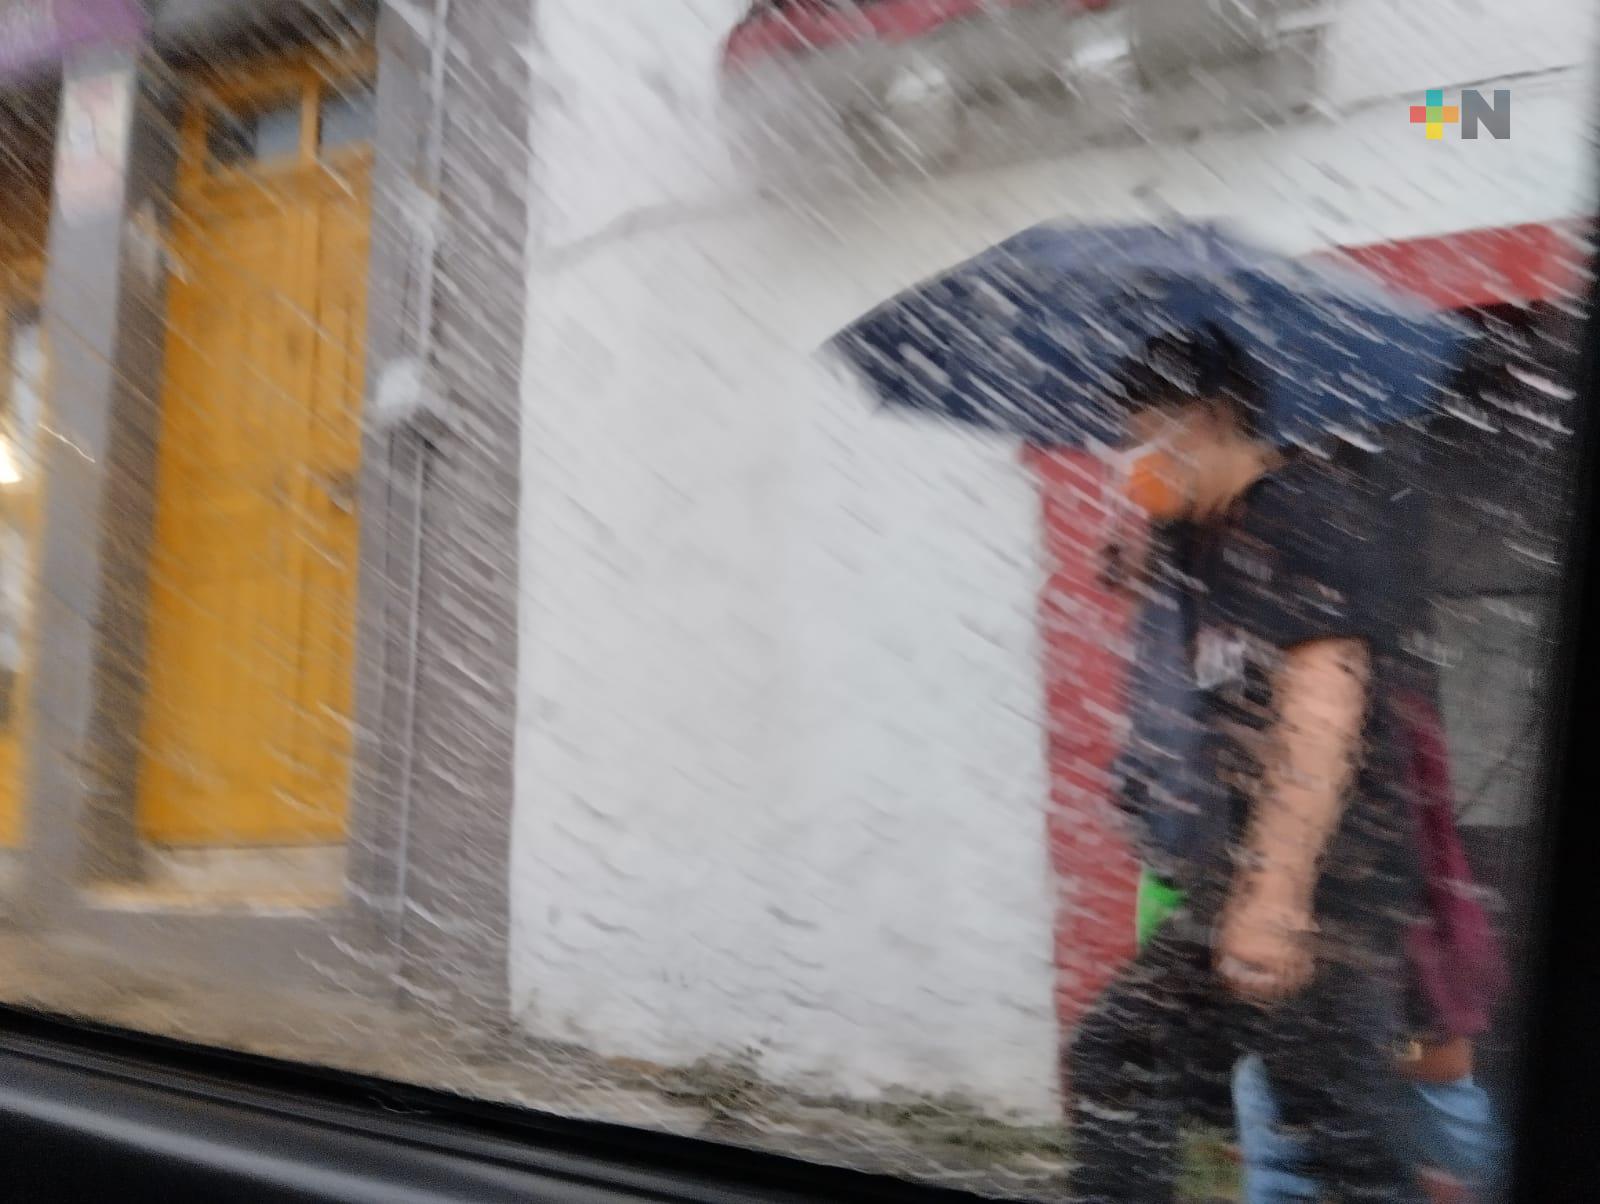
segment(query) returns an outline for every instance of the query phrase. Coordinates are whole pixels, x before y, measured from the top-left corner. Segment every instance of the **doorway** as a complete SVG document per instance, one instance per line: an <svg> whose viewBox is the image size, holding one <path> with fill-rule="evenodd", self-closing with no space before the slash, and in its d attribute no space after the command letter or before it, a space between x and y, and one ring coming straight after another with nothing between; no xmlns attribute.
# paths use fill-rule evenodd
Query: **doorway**
<svg viewBox="0 0 1600 1204"><path fill-rule="evenodd" d="M28 735L28 688L32 676L36 572L43 484L38 455L47 394L47 366L40 314L40 298L50 217L58 88L8 96L0 101L0 167L7 183L0 195L0 851L20 848L26 827L23 774Z"/></svg>
<svg viewBox="0 0 1600 1204"><path fill-rule="evenodd" d="M359 469L373 122L370 58L331 64L322 57L273 63L197 82L181 123L168 282L168 315L150 566L148 671L137 810L140 835L152 845L181 849L338 845L345 836L350 768L358 546L357 484Z"/></svg>

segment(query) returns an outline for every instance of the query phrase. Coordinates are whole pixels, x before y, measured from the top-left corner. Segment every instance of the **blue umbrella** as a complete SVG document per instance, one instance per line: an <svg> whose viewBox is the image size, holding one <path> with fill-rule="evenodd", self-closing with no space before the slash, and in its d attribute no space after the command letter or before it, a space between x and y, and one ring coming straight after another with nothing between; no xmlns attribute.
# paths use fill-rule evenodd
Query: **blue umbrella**
<svg viewBox="0 0 1600 1204"><path fill-rule="evenodd" d="M1309 442L1333 433L1361 442L1364 430L1427 413L1443 384L1464 360L1473 328L1354 269L1331 263L1296 260L1256 247L1212 223L1095 227L1048 223L1030 229L893 298L841 331L829 342L859 371L882 401L974 426L1009 432L1039 444L1071 446L1118 437L1116 398L1125 385L1125 366L1145 355L1152 339L1175 338L1209 349L1214 364L1234 355L1262 389L1262 434L1282 443Z"/></svg>

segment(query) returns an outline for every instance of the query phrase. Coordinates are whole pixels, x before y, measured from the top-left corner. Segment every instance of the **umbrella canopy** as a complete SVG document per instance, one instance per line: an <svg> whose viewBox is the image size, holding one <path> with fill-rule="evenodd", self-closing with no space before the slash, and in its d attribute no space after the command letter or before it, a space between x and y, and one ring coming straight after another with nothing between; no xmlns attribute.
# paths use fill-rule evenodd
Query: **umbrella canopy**
<svg viewBox="0 0 1600 1204"><path fill-rule="evenodd" d="M1013 433L1041 445L1073 446L1116 439L1127 365L1144 357L1153 340L1177 339L1197 345L1217 363L1234 356L1262 391L1261 434L1284 444L1320 441L1330 433L1360 442L1374 427L1427 413L1444 383L1462 363L1474 335L1472 327L1349 267L1289 258L1249 244L1215 223L1100 227L1047 224L1031 228L890 300L835 335L830 344L855 366L882 401L966 424Z"/></svg>

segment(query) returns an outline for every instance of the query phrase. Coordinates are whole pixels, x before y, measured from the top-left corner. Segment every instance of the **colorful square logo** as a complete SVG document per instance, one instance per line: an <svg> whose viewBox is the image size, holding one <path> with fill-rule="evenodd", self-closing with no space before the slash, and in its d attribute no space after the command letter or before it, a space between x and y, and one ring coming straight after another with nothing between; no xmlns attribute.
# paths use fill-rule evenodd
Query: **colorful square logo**
<svg viewBox="0 0 1600 1204"><path fill-rule="evenodd" d="M1428 89L1425 94L1425 105L1410 105L1410 123L1423 125L1427 140L1443 140L1444 125L1460 123L1460 110L1458 106L1444 104L1444 93L1442 89Z"/></svg>

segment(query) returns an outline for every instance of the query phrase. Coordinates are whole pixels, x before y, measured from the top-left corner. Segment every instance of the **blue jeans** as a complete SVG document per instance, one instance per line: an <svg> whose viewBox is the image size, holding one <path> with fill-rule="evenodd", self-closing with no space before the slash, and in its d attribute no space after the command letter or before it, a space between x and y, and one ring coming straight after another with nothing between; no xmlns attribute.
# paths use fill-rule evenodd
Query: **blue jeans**
<svg viewBox="0 0 1600 1204"><path fill-rule="evenodd" d="M1395 1134L1412 1164L1445 1172L1468 1186L1490 1193L1503 1172L1505 1149L1502 1134L1496 1126L1486 1093L1469 1077L1447 1084L1413 1084L1408 1093L1405 1131ZM1318 1186L1305 1172L1306 1152L1298 1136L1281 1131L1262 1060L1253 1055L1240 1060L1233 1075L1233 1094L1244 1166L1244 1204L1288 1204L1295 1201L1318 1201L1321 1197Z"/></svg>

